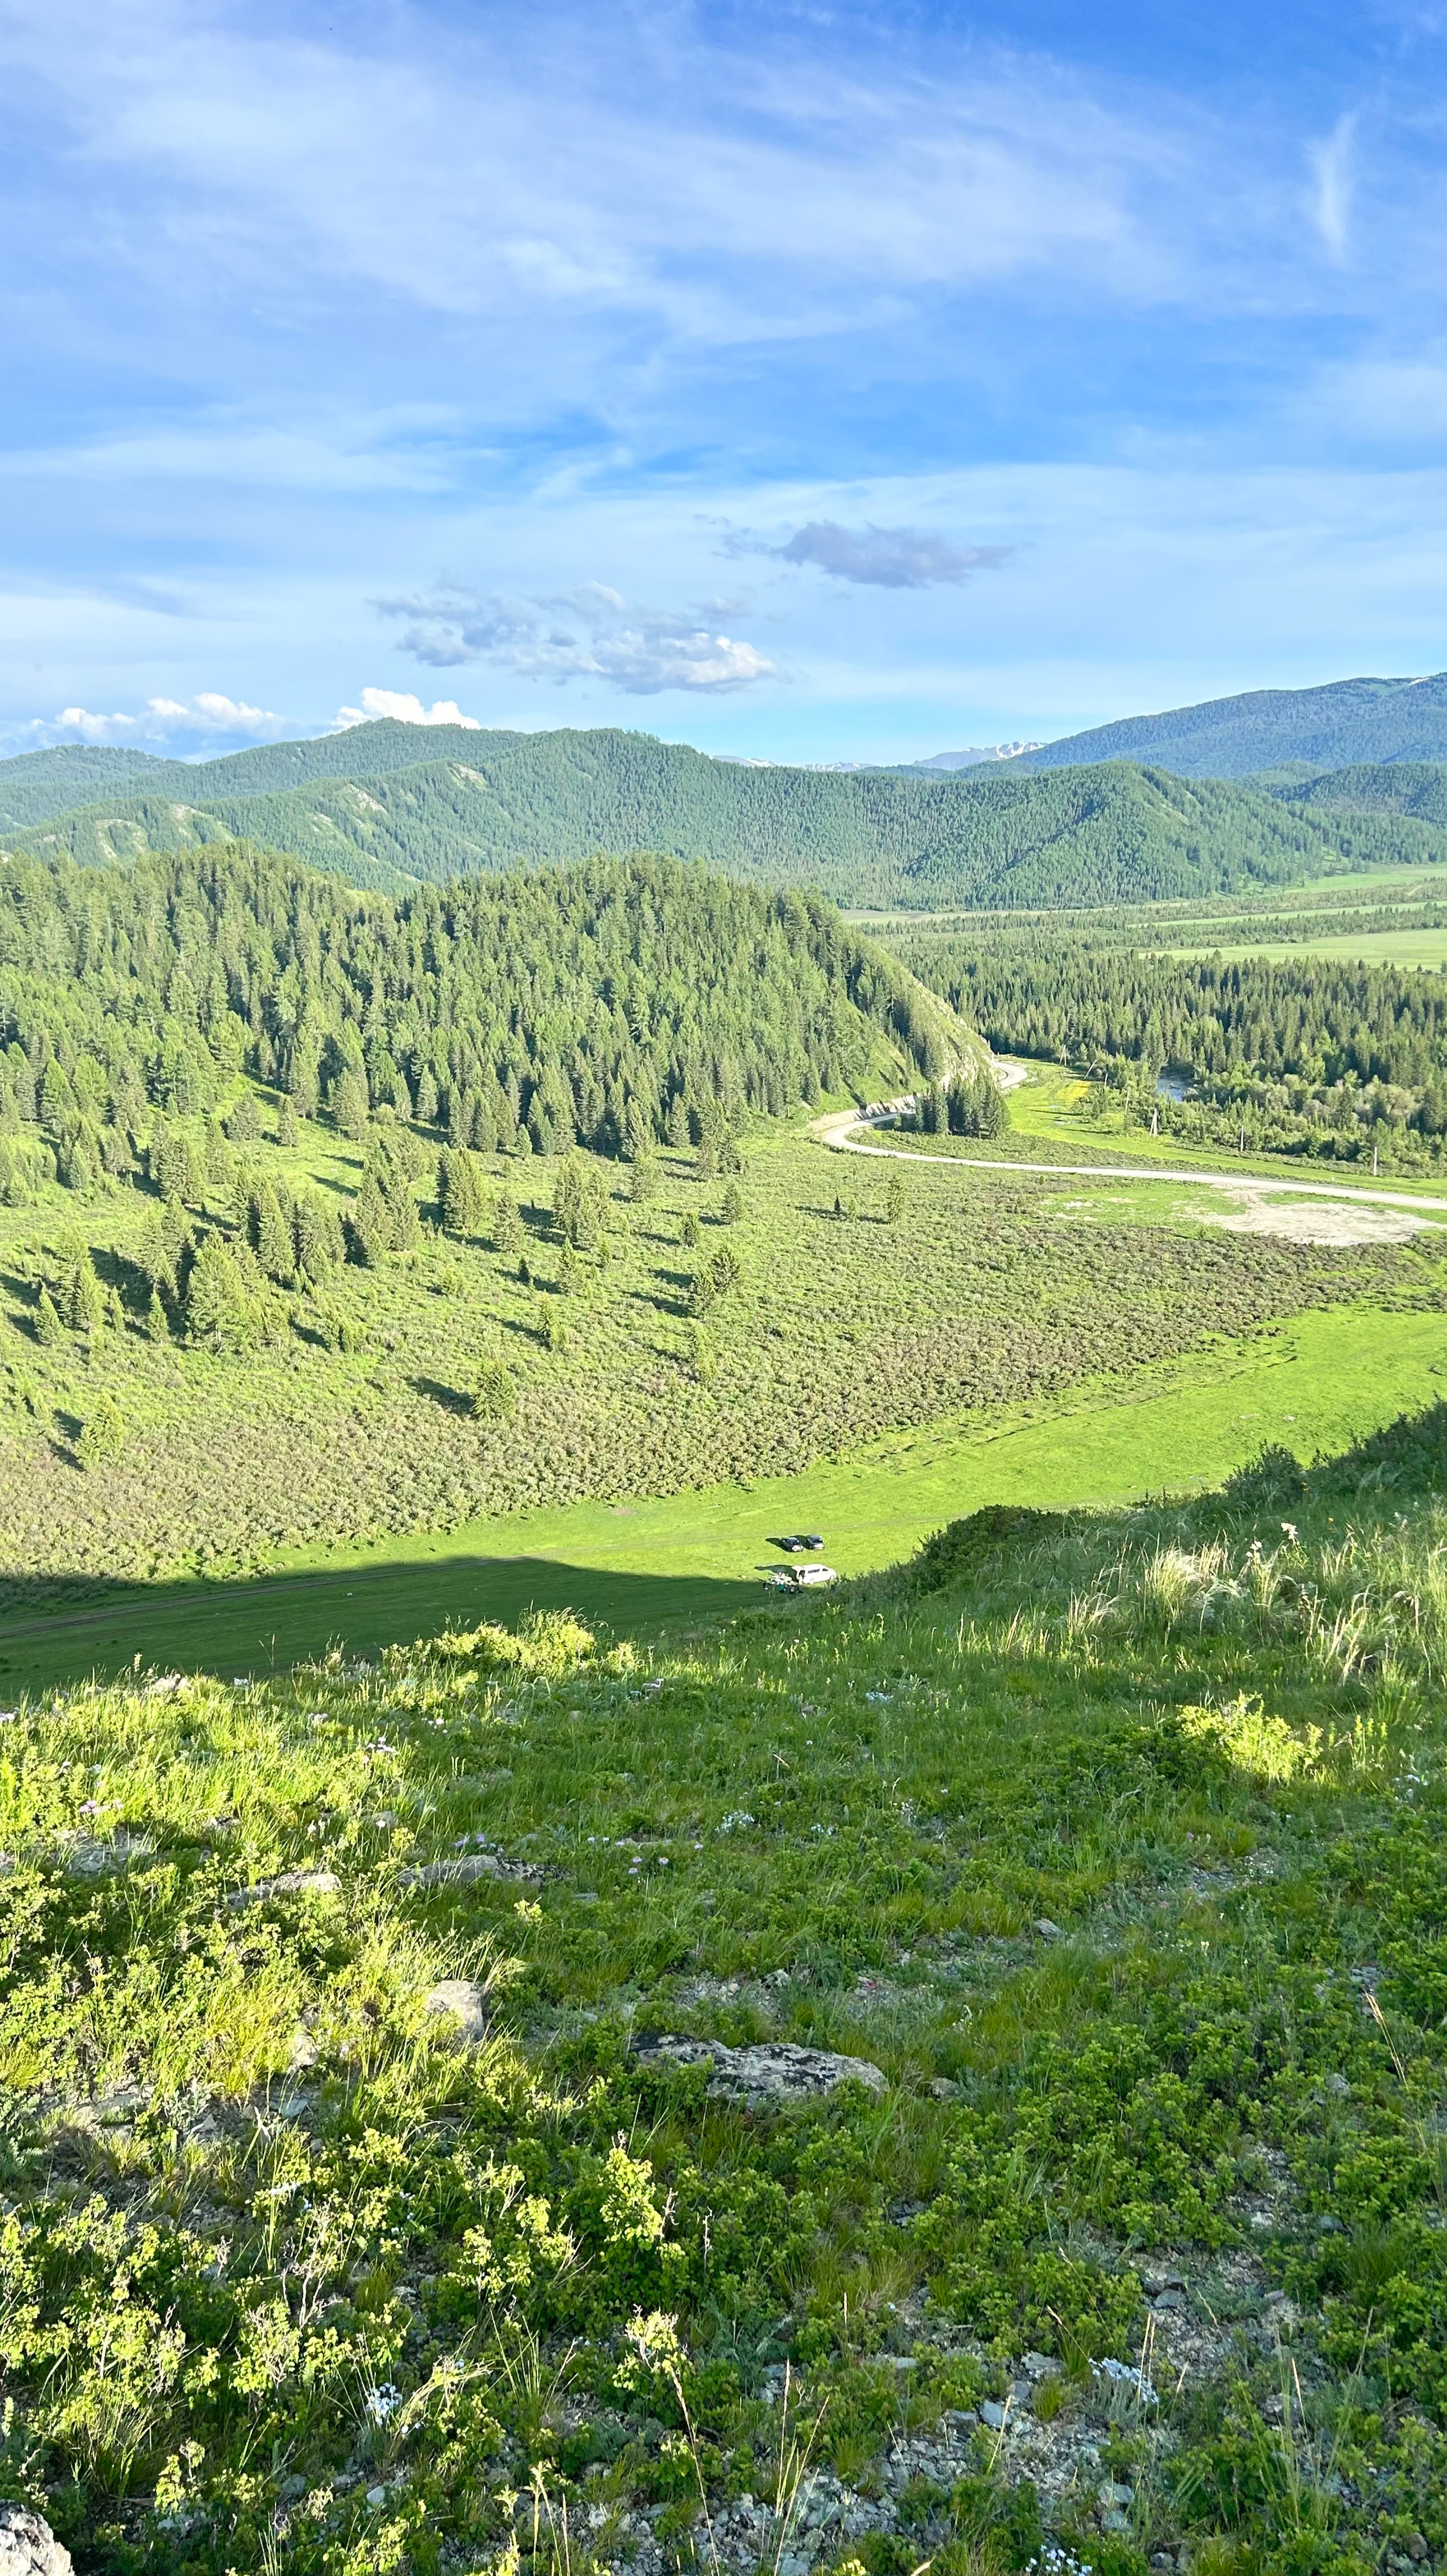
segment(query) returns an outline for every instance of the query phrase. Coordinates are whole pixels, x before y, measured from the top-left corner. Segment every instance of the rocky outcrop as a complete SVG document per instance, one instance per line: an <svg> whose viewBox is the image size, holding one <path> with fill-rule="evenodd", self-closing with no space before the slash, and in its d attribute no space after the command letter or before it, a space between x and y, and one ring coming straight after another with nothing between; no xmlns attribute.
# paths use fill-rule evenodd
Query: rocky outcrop
<svg viewBox="0 0 1447 2576"><path fill-rule="evenodd" d="M0 2576L73 2576L73 2563L70 2553L56 2538L44 2518L26 2505L0 2502Z"/></svg>
<svg viewBox="0 0 1447 2576"><path fill-rule="evenodd" d="M667 2033L638 2035L633 2044L633 2055L644 2064L709 2065L713 2070L707 2089L708 2097L750 2108L777 2106L827 2095L847 2083L858 2083L874 2094L886 2090L887 2080L882 2070L867 2060L779 2041L730 2048L716 2041Z"/></svg>

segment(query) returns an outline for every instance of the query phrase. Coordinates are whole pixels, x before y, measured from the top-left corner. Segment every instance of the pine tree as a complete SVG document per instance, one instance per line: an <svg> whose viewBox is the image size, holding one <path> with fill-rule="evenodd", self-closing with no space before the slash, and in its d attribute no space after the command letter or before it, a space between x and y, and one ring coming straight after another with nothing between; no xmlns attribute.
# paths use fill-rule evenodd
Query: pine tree
<svg viewBox="0 0 1447 2576"><path fill-rule="evenodd" d="M256 1324L251 1301L238 1264L224 1244L212 1236L199 1246L188 1277L183 1306L184 1328L188 1340L220 1350L239 1351L248 1347L255 1335Z"/></svg>
<svg viewBox="0 0 1447 2576"><path fill-rule="evenodd" d="M504 1260L510 1259L520 1250L524 1237L524 1230L518 1208L510 1195L504 1192L499 1194L494 1204L492 1228L492 1240L495 1251Z"/></svg>
<svg viewBox="0 0 1447 2576"><path fill-rule="evenodd" d="M126 1437L126 1423L118 1405L109 1393L103 1391L84 1421L76 1445L76 1459L83 1469L90 1470L109 1462L118 1456L124 1448Z"/></svg>
<svg viewBox="0 0 1447 2576"><path fill-rule="evenodd" d="M454 1146L439 1158L439 1197L444 1227L450 1232L464 1238L474 1237L480 1232L484 1217L484 1200L480 1172L472 1152L463 1146Z"/></svg>
<svg viewBox="0 0 1447 2576"><path fill-rule="evenodd" d="M898 1164L893 1164L889 1172L886 1185L885 1221L891 1226L898 1226L904 1213L905 1195L904 1180Z"/></svg>
<svg viewBox="0 0 1447 2576"><path fill-rule="evenodd" d="M262 1131L258 1106L255 1095L249 1087L243 1090L230 1112L226 1121L228 1138L235 1145L253 1144L260 1139Z"/></svg>
<svg viewBox="0 0 1447 2576"><path fill-rule="evenodd" d="M696 1380L703 1385L712 1384L716 1374L716 1357L713 1345L702 1324L693 1318L686 1327L686 1351L689 1365Z"/></svg>
<svg viewBox="0 0 1447 2576"><path fill-rule="evenodd" d="M568 1348L568 1333L564 1317L554 1300L545 1298L539 1301L539 1334L545 1348L551 1353L560 1354Z"/></svg>
<svg viewBox="0 0 1447 2576"><path fill-rule="evenodd" d="M41 1345L49 1347L61 1343L64 1337L64 1330L58 1310L48 1288L42 1287L36 1313L36 1339Z"/></svg>
<svg viewBox="0 0 1447 2576"><path fill-rule="evenodd" d="M348 1227L353 1258L364 1266L377 1267L382 1264L390 1247L392 1228L391 1216L376 1177L368 1172L349 1212Z"/></svg>
<svg viewBox="0 0 1447 2576"><path fill-rule="evenodd" d="M284 1094L279 1105L276 1119L275 1142L279 1149L294 1150L300 1143L300 1127L294 1104L289 1095Z"/></svg>
<svg viewBox="0 0 1447 2576"><path fill-rule="evenodd" d="M691 1249L697 1246L699 1239L699 1229L697 1216L690 1210L683 1218L680 1230L680 1243L685 1248Z"/></svg>
<svg viewBox="0 0 1447 2576"><path fill-rule="evenodd" d="M739 1221L743 1211L743 1203L741 1194L736 1184L731 1181L723 1195L720 1208L720 1221L727 1226Z"/></svg>
<svg viewBox="0 0 1447 2576"><path fill-rule="evenodd" d="M473 1390L471 1409L475 1419L487 1421L504 1421L510 1419L517 1409L517 1391L512 1373L502 1358L490 1357L481 1364Z"/></svg>
<svg viewBox="0 0 1447 2576"><path fill-rule="evenodd" d="M658 1164L650 1151L640 1154L632 1166L629 1187L630 1200L636 1205L647 1206L655 1198L658 1185Z"/></svg>
<svg viewBox="0 0 1447 2576"><path fill-rule="evenodd" d="M366 1133L369 1111L366 1087L355 1069L349 1065L343 1072L336 1086L331 1103L333 1120L339 1132L353 1141L360 1140Z"/></svg>
<svg viewBox="0 0 1447 2576"><path fill-rule="evenodd" d="M153 1286L150 1295L145 1322L146 1334L151 1341L160 1343L170 1339L170 1328L166 1310L157 1289Z"/></svg>
<svg viewBox="0 0 1447 2576"><path fill-rule="evenodd" d="M295 1251L292 1222L283 1210L271 1185L263 1179L252 1191L249 1237L263 1271L275 1281L289 1280L293 1274Z"/></svg>
<svg viewBox="0 0 1447 2576"><path fill-rule="evenodd" d="M570 1296L577 1292L578 1280L578 1262L571 1241L565 1238L559 1262L556 1282L558 1293L565 1296Z"/></svg>
<svg viewBox="0 0 1447 2576"><path fill-rule="evenodd" d="M94 1269L90 1253L87 1249L81 1253L72 1264L64 1286L62 1305L65 1320L72 1330L94 1334L101 1329L104 1319L104 1303L102 1290Z"/></svg>

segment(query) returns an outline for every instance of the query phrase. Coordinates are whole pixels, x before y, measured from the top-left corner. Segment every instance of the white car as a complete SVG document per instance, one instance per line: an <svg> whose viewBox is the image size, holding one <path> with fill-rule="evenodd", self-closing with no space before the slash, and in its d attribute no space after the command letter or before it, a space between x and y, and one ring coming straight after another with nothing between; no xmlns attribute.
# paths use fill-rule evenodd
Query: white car
<svg viewBox="0 0 1447 2576"><path fill-rule="evenodd" d="M835 1570L823 1564L806 1564L772 1569L767 1578L772 1587L791 1590L833 1585L839 1578Z"/></svg>

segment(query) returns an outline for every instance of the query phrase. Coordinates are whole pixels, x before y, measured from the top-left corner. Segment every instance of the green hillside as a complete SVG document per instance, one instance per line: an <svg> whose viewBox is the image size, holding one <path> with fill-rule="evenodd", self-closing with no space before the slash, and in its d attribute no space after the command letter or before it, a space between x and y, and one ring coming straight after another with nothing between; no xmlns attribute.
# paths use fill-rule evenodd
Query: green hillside
<svg viewBox="0 0 1447 2576"><path fill-rule="evenodd" d="M1447 761L1447 673L1424 678L1359 678L1308 689L1255 691L1155 714L1125 719L1051 742L1010 763L1017 772L1046 772L1082 763L1128 760L1164 767L1186 776L1238 779L1286 765L1306 764L1317 772L1361 763Z"/></svg>
<svg viewBox="0 0 1447 2576"><path fill-rule="evenodd" d="M1435 826L1447 826L1447 754L1440 760L1355 763L1302 782L1273 789L1280 799L1298 811L1412 816Z"/></svg>
<svg viewBox="0 0 1447 2576"><path fill-rule="evenodd" d="M7 2408L11 2476L95 2576L380 2576L495 2567L559 2576L614 2570L1035 2576L1431 2576L1447 2552L1447 2231L1443 2230L1445 1433L1441 1408L1306 1471L1282 1451L1193 1502L1104 1513L992 1508L955 1521L891 1576L647 1650L557 1613L510 1630L478 1624L249 1681L173 1672L14 1702L0 1784Z"/></svg>
<svg viewBox="0 0 1447 2576"><path fill-rule="evenodd" d="M143 791L151 771L181 772L185 764L157 762L151 755L125 748L71 744L0 760L0 831L21 830L102 795L121 795Z"/></svg>
<svg viewBox="0 0 1447 2576"><path fill-rule="evenodd" d="M1033 778L998 770L934 780L742 766L622 731L449 735L446 755L419 760L416 728L369 726L314 744L271 747L181 773L181 791L95 802L11 837L12 845L96 866L150 847L172 852L235 836L287 851L360 885L383 887L642 849L695 859L770 885L812 887L848 904L916 907L1093 904L1206 894L1403 861L1433 865L1447 855L1447 831L1411 816L1301 812L1262 792L1116 763ZM324 755L329 771L283 788L270 783L294 753L303 766ZM374 751L414 755L403 765L363 767Z"/></svg>

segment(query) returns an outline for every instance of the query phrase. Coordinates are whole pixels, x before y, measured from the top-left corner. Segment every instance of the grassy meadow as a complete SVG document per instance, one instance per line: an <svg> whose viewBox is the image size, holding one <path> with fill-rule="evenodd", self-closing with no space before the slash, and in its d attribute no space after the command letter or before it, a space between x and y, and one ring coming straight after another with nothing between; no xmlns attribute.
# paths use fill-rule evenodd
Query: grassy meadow
<svg viewBox="0 0 1447 2576"><path fill-rule="evenodd" d="M1345 2576L1434 2566L1447 2551L1443 1728L1447 1539L1441 1409L1307 1475L1279 1454L1186 1505L1091 1513L990 1512L956 1524L901 1570L689 1641L605 1647L567 1619L457 1634L264 1682L150 1680L16 1702L0 1766L6 2469L94 2576L470 2570L805 2570ZM844 2053L859 2079L770 2111L710 2090L709 2052L775 2043ZM658 2032L691 2038L697 2063L646 2044Z"/></svg>
<svg viewBox="0 0 1447 2576"><path fill-rule="evenodd" d="M279 1551L267 1571L242 1582L191 1577L169 1583L106 1586L99 1604L0 1615L0 1697L142 1665L236 1676L282 1672L344 1638L350 1651L370 1656L419 1632L481 1619L515 1625L530 1611L569 1608L615 1637L643 1639L679 1633L757 1605L764 1570L784 1560L771 1542L794 1528L820 1532L827 1561L847 1577L894 1565L943 1523L993 1503L1058 1508L1181 1494L1220 1482L1269 1442L1310 1461L1447 1395L1447 1350L1437 1309L1352 1305L1317 1310L1213 1347L1208 1370L1193 1356L979 1418L968 1414L892 1435L788 1477L767 1476L621 1504L586 1502L466 1524L446 1535L380 1539L368 1546ZM1066 1226L1118 1215L1119 1193L1057 1202L1053 1222Z"/></svg>

